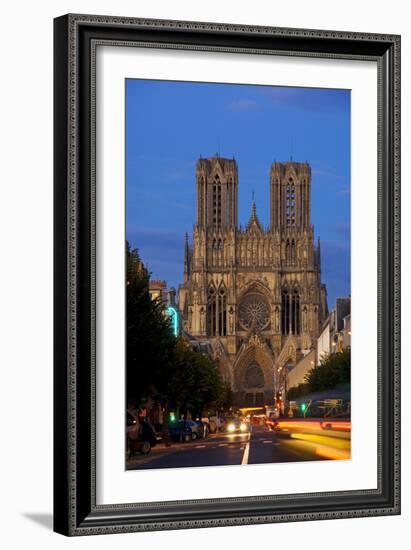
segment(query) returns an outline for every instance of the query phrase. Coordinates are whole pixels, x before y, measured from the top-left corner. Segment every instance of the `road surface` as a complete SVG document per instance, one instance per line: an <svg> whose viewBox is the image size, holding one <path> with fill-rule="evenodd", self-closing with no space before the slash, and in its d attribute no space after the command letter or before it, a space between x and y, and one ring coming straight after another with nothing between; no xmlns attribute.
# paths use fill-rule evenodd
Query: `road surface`
<svg viewBox="0 0 411 550"><path fill-rule="evenodd" d="M202 439L185 443L174 443L168 448L161 444L153 448L150 454L144 455L136 454L127 461L127 469L149 469L230 465L238 465L323 460L335 458L350 458L350 447L349 434L336 433L332 431L305 429L290 433L280 434L273 431L264 426L253 426L250 433L240 434L233 434L221 433L209 435L206 439Z"/></svg>

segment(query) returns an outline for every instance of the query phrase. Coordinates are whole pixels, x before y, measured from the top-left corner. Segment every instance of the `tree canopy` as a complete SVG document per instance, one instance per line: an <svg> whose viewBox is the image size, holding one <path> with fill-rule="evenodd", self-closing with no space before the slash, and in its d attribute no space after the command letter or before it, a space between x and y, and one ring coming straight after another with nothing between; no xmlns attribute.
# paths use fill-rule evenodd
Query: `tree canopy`
<svg viewBox="0 0 411 550"><path fill-rule="evenodd" d="M175 407L185 414L189 409L192 413L200 414L208 407L226 404L232 399L230 391L223 382L218 369L210 357L192 349L183 338L175 338L171 329L169 319L164 313L164 304L159 300L152 300L149 293L149 275L142 262L136 249L130 249L128 242L126 249L127 265L126 271L127 283L127 400L137 404L145 397L152 397L167 406Z"/></svg>
<svg viewBox="0 0 411 550"><path fill-rule="evenodd" d="M351 358L350 349L330 355L322 359L319 366L312 368L305 377L305 382L295 387L290 388L287 394L288 399L298 398L311 393L323 391L328 389L332 389L340 385L350 383L351 367Z"/></svg>
<svg viewBox="0 0 411 550"><path fill-rule="evenodd" d="M126 266L127 288L127 353L127 397L129 401L139 402L144 397L163 394L166 389L169 372L172 366L175 343L175 339L170 328L168 319L163 313L163 307L160 301L151 299L149 292L149 275L142 263L137 250L131 250L127 242L126 254L127 260Z"/></svg>
<svg viewBox="0 0 411 550"><path fill-rule="evenodd" d="M225 396L225 387L223 383L219 372L215 364L211 358L199 352L192 349L183 339L178 338L175 349L175 361L169 385L169 395L171 403L185 414L189 410L194 413L201 414L206 408L217 404L217 402Z"/></svg>
<svg viewBox="0 0 411 550"><path fill-rule="evenodd" d="M351 355L349 349L328 356L321 361L319 366L310 370L306 377L306 381L309 386L311 391L320 391L338 386L342 384L350 383L351 363L350 359Z"/></svg>

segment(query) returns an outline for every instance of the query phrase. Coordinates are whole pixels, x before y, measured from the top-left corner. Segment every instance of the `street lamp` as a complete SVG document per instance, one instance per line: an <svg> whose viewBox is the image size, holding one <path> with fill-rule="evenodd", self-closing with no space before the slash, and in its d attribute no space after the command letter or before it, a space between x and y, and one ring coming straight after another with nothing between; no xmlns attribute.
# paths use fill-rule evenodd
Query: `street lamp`
<svg viewBox="0 0 411 550"><path fill-rule="evenodd" d="M288 412L288 408L287 389L287 382L288 366L286 366L284 370L284 401L283 405L284 409L284 414L285 416Z"/></svg>
<svg viewBox="0 0 411 550"><path fill-rule="evenodd" d="M283 403L284 407L284 414L288 413L288 409L287 388L287 378L289 371L293 369L294 367L293 363L289 363L283 367L284 375L283 373L284 383L284 399Z"/></svg>
<svg viewBox="0 0 411 550"><path fill-rule="evenodd" d="M277 367L278 379L278 384L274 387L276 387L275 400L277 404L280 400L279 408L281 413L285 415L285 407L287 388L287 371L285 367ZM284 399L282 394L284 390Z"/></svg>
<svg viewBox="0 0 411 550"><path fill-rule="evenodd" d="M280 390L281 386L280 379L280 375L282 368L283 367L278 367L277 370L278 376L276 376L276 372L275 368L273 371L274 379L274 404L277 408L278 402L281 398Z"/></svg>

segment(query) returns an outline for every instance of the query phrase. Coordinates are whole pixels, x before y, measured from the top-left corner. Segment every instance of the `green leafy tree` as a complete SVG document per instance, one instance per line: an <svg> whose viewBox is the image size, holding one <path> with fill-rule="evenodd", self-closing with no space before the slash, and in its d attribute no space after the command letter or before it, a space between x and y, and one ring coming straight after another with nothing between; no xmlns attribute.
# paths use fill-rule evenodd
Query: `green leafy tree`
<svg viewBox="0 0 411 550"><path fill-rule="evenodd" d="M175 360L172 378L170 379L168 392L171 403L178 408L182 414L186 415L189 409L193 415L201 415L204 410L212 405L224 396L224 385L219 372L215 364L211 358L199 352L192 350L183 339L178 339L175 350Z"/></svg>
<svg viewBox="0 0 411 550"><path fill-rule="evenodd" d="M138 404L143 397L152 397L164 400L173 366L175 339L170 328L168 318L164 316L162 304L157 300L152 300L149 293L149 275L140 259L137 249L130 249L128 242L126 246L127 318L127 343L126 347L127 363L127 399Z"/></svg>
<svg viewBox="0 0 411 550"><path fill-rule="evenodd" d="M350 383L351 364L350 357L350 349L334 354L328 356L322 360L319 366L310 370L306 377L306 381L309 387L311 392L321 391L327 389L334 388L339 385Z"/></svg>
<svg viewBox="0 0 411 550"><path fill-rule="evenodd" d="M340 385L346 384L350 384L351 368L351 358L350 349L330 355L322 359L320 365L311 369L307 374L305 378L305 382L301 383L297 386L290 389L287 393L287 398L290 400L307 395L311 393L332 389Z"/></svg>
<svg viewBox="0 0 411 550"><path fill-rule="evenodd" d="M137 250L131 250L127 242L126 252L127 262L126 273L127 287L127 398L129 402L139 403L143 397L152 397L163 405L167 416L170 406L178 407L185 415L189 409L193 414L201 414L205 409L218 402L227 402L231 399L229 389L224 385L217 367L211 358L194 350L182 339L177 339L173 336L169 320L164 314L163 306L160 301L151 299L149 292L149 274L142 263Z"/></svg>
<svg viewBox="0 0 411 550"><path fill-rule="evenodd" d="M234 395L232 390L230 386L227 382L223 382L222 392L217 400L213 404L216 409L228 410L233 406L234 400Z"/></svg>

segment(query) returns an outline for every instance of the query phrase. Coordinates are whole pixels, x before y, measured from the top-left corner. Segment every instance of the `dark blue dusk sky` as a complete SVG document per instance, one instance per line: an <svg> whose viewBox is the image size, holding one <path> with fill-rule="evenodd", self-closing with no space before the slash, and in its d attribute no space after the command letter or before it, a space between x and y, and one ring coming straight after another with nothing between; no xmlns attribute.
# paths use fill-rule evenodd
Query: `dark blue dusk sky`
<svg viewBox="0 0 411 550"><path fill-rule="evenodd" d="M350 92L345 90L155 81L126 79L126 235L132 247L138 247L142 259L154 277L166 280L168 286L178 287L183 279L183 252L185 232L192 233L196 210L195 164L200 155L204 157L216 155L237 159L239 174L239 223L244 226L249 220L253 190L260 221L267 227L269 220L269 172L272 161L308 161L312 168L312 199L311 220L314 225L315 237L320 236L322 249L322 279L327 286L329 308L334 307L336 297L350 294Z"/></svg>

